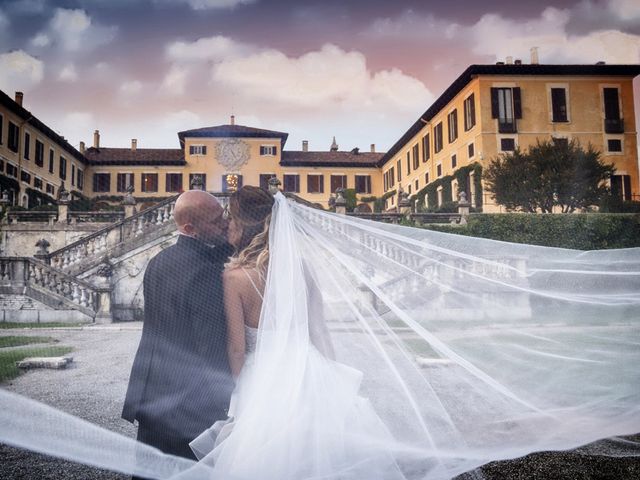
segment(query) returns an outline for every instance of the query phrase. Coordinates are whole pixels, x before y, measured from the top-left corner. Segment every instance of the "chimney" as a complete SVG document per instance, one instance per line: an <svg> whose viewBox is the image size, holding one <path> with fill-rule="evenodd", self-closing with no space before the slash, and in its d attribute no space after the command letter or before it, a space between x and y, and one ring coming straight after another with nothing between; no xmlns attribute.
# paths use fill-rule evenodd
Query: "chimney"
<svg viewBox="0 0 640 480"><path fill-rule="evenodd" d="M302 143L302 151L304 152L308 152L308 142L307 140L303 140Z"/></svg>
<svg viewBox="0 0 640 480"><path fill-rule="evenodd" d="M80 141L79 148L80 152L84 154L86 149L84 141Z"/></svg>
<svg viewBox="0 0 640 480"><path fill-rule="evenodd" d="M370 151L371 153L375 153L376 149L375 151L375 144L371 144L370 147Z"/></svg>
<svg viewBox="0 0 640 480"><path fill-rule="evenodd" d="M95 130L94 133L94 142L93 147L97 149L101 148L100 147L100 135L99 130Z"/></svg>
<svg viewBox="0 0 640 480"><path fill-rule="evenodd" d="M23 92L17 91L15 93L15 101L18 105L22 107L23 103L23 99L24 95Z"/></svg>
<svg viewBox="0 0 640 480"><path fill-rule="evenodd" d="M530 49L531 55L531 64L534 65L539 64L538 47L533 47Z"/></svg>
<svg viewBox="0 0 640 480"><path fill-rule="evenodd" d="M521 59L516 59L514 62L515 65L521 65L522 63Z"/></svg>
<svg viewBox="0 0 640 480"><path fill-rule="evenodd" d="M134 153L137 149L137 139L132 139L131 142L131 149Z"/></svg>
<svg viewBox="0 0 640 480"><path fill-rule="evenodd" d="M235 115L231 115L230 120L230 125L235 125Z"/></svg>
<svg viewBox="0 0 640 480"><path fill-rule="evenodd" d="M510 65L513 64L513 57L511 56L507 56L506 59L506 64Z"/></svg>

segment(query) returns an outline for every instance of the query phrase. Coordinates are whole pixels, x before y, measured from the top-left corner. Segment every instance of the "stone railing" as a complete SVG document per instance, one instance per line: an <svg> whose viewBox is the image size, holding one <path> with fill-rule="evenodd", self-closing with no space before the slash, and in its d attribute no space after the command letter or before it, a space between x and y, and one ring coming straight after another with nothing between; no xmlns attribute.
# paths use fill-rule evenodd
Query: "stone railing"
<svg viewBox="0 0 640 480"><path fill-rule="evenodd" d="M90 316L96 318L102 313L106 316L110 316L109 312L110 306L110 289L106 288L101 289L70 275L55 269L43 262L30 257L0 257L0 286L4 288L14 288L23 289L28 286L55 298L54 303L59 307L65 304ZM39 298L46 303L46 298Z"/></svg>
<svg viewBox="0 0 640 480"><path fill-rule="evenodd" d="M60 249L42 256L43 260L57 269L66 270L80 264L88 258L98 259L105 256L111 248L118 245L168 225L173 225L173 212L177 196L174 196L130 217L112 224Z"/></svg>
<svg viewBox="0 0 640 480"><path fill-rule="evenodd" d="M351 217L360 218L362 219L378 221L387 223L398 224L405 218L404 214L398 212L376 213L370 213L350 212L346 214Z"/></svg>
<svg viewBox="0 0 640 480"><path fill-rule="evenodd" d="M70 223L105 222L114 223L123 220L125 215L123 211L68 211L68 218Z"/></svg>
<svg viewBox="0 0 640 480"><path fill-rule="evenodd" d="M398 224L405 218L410 221L418 225L425 224L461 224L463 215L459 213L411 213L407 215L399 212L368 213L350 212L347 216L370 220L379 221L387 223Z"/></svg>
<svg viewBox="0 0 640 480"><path fill-rule="evenodd" d="M7 219L8 223L13 224L20 222L33 222L46 223L53 225L58 216L58 212L54 210L52 211L11 211L7 212Z"/></svg>

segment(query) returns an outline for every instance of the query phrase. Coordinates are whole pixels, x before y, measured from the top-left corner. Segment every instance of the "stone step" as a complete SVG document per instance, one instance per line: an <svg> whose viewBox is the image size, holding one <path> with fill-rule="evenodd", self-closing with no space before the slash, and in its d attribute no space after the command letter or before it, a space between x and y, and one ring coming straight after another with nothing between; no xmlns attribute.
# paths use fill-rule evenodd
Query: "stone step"
<svg viewBox="0 0 640 480"><path fill-rule="evenodd" d="M64 369L73 361L73 357L65 357L29 357L15 363L18 368L27 369L43 368L52 369Z"/></svg>

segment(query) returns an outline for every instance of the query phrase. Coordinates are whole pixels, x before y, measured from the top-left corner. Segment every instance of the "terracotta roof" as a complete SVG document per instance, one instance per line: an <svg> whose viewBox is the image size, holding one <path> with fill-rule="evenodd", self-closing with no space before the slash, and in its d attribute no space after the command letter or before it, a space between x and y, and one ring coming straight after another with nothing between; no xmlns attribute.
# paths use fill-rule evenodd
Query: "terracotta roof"
<svg viewBox="0 0 640 480"><path fill-rule="evenodd" d="M371 167L375 168L384 153L372 153L368 152L364 153L356 153L351 151L283 151L280 166L297 166L302 167L307 166L312 167L316 166L321 167L333 166L338 167Z"/></svg>
<svg viewBox="0 0 640 480"><path fill-rule="evenodd" d="M18 104L8 95L4 92L0 90L0 104L19 117L28 124L36 128L72 156L84 163L86 163L85 157L75 148L70 144L63 137L59 135L37 118L29 111Z"/></svg>
<svg viewBox="0 0 640 480"><path fill-rule="evenodd" d="M207 127L196 129L183 131L178 133L181 145L184 145L184 141L185 137L198 138L218 138L222 137L241 138L280 138L282 148L288 137L288 133L255 128L241 125L220 125L218 126Z"/></svg>
<svg viewBox="0 0 640 480"><path fill-rule="evenodd" d="M476 75L541 76L623 76L634 77L640 74L640 65L609 65L605 64L587 65L556 65L534 64L493 64L489 65L470 65L415 122L378 162L380 168L388 161L423 128L425 123L431 121Z"/></svg>
<svg viewBox="0 0 640 480"><path fill-rule="evenodd" d="M130 148L98 148L91 147L85 150L85 156L91 165L121 165L125 166L142 165L186 165L184 157L184 153L182 149L156 149L138 148L134 151Z"/></svg>

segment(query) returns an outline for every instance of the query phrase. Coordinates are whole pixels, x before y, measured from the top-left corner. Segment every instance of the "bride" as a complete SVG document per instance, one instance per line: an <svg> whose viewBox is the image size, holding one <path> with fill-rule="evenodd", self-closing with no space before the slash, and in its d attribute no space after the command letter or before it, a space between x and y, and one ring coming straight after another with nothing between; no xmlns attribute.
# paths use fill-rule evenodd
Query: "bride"
<svg viewBox="0 0 640 480"><path fill-rule="evenodd" d="M448 479L494 460L516 458L536 451L567 450L609 437L607 444L589 446L590 452L616 456L639 456L638 443L617 436L640 433L640 341L640 248L589 252L513 244L363 220L314 209L287 200L281 192L273 196L246 186L232 197L230 237L239 249L224 274L230 362L237 379L227 422L213 426L191 443L199 462L173 457L25 398L0 391L0 441L123 472L151 478L228 479Z"/></svg>

